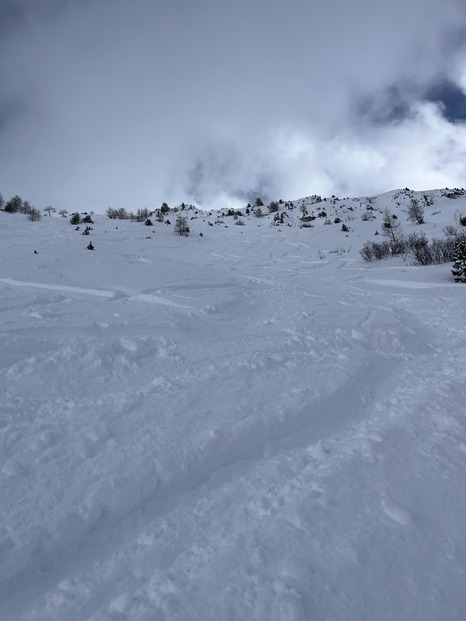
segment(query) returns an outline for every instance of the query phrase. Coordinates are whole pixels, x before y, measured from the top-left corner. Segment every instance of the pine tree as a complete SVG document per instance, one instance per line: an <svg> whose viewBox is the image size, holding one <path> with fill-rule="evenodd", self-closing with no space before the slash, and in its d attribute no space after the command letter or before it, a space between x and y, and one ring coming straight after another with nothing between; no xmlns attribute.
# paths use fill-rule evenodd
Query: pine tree
<svg viewBox="0 0 466 621"><path fill-rule="evenodd" d="M21 198L17 195L15 195L5 204L4 209L6 212L10 213L14 213L21 212L22 210L23 202Z"/></svg>
<svg viewBox="0 0 466 621"><path fill-rule="evenodd" d="M455 245L454 254L454 262L451 270L455 280L455 282L466 282L466 239L463 238L458 240Z"/></svg>

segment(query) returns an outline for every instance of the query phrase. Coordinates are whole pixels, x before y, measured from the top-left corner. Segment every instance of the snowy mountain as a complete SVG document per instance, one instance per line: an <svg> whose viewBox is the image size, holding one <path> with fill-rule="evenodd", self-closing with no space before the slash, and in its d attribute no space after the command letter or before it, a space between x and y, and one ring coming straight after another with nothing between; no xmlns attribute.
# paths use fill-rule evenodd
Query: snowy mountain
<svg viewBox="0 0 466 621"><path fill-rule="evenodd" d="M56 214L31 223L24 215L0 212L0 619L7 621L184 621L435 620L462 621L466 607L466 487L466 356L465 287L453 281L450 263L416 267L408 255L367 263L359 252L367 240L382 239L384 209L395 215L405 235L422 231L430 239L460 230L466 204L463 190L412 191L404 189L377 196L345 199L310 197L266 207L207 213L188 206L151 219L152 225L93 214L90 235ZM424 225L407 219L413 198L423 207ZM188 220L190 235L175 235L174 224L180 214Z"/></svg>

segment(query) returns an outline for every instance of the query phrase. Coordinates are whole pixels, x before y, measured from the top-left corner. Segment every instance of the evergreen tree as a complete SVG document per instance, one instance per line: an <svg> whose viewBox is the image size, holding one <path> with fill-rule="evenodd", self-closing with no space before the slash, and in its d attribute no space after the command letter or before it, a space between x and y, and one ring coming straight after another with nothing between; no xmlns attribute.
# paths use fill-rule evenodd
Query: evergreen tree
<svg viewBox="0 0 466 621"><path fill-rule="evenodd" d="M454 256L454 262L451 270L455 280L455 282L466 282L466 239L463 238L458 240L455 245Z"/></svg>
<svg viewBox="0 0 466 621"><path fill-rule="evenodd" d="M23 202L21 198L17 195L16 195L10 199L6 204L4 208L5 211L11 213L17 213L17 212L22 210Z"/></svg>

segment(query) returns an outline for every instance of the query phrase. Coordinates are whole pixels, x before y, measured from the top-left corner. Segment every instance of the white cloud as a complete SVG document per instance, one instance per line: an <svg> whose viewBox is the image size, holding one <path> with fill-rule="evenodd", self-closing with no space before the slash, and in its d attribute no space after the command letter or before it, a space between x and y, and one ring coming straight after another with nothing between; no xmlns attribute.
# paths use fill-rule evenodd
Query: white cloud
<svg viewBox="0 0 466 621"><path fill-rule="evenodd" d="M162 201L177 202L195 197L211 204L219 194L230 200L259 191L284 198L316 192L337 193L342 188L371 192L412 184L428 187L437 179L448 185L459 184L464 177L456 157L461 157L460 128L451 131L436 110L430 116L423 107L400 122L389 120L395 101L386 95L395 84L405 109L410 109L427 84L440 78L459 81L465 48L461 30L466 7L458 0L369 1L315 0L311 2L247 1L227 5L209 0L194 3L181 0L154 3L147 0L61 3L51 0L43 4L15 3L22 8L22 19L9 39L3 40L0 58L0 123L2 144L9 146L0 155L0 189L5 195L18 192L30 200L75 208L103 209L107 206L157 206ZM380 121L362 113L364 101L370 101Z"/></svg>

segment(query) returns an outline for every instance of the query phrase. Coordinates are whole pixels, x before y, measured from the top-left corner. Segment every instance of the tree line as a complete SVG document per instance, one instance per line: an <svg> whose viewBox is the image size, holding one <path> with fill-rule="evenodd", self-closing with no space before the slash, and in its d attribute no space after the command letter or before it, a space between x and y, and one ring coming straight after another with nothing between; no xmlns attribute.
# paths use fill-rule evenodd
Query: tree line
<svg viewBox="0 0 466 621"><path fill-rule="evenodd" d="M7 213L18 213L25 214L32 222L40 220L43 212L49 216L57 210L51 206L45 207L42 211L33 205L28 201L23 199L18 195L13 196L7 202L0 192L0 209ZM66 210L60 210L58 213L65 218L67 214Z"/></svg>

